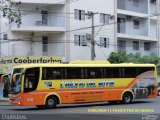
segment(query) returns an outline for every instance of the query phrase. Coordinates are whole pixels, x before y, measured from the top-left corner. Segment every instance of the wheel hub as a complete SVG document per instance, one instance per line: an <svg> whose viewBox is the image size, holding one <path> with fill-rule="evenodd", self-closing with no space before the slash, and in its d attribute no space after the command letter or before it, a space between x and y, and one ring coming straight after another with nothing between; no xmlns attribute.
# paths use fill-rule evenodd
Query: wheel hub
<svg viewBox="0 0 160 120"><path fill-rule="evenodd" d="M53 105L54 103L55 102L51 99L48 100L48 105Z"/></svg>
<svg viewBox="0 0 160 120"><path fill-rule="evenodd" d="M125 100L126 103L130 102L130 98L131 97L127 96L126 95Z"/></svg>

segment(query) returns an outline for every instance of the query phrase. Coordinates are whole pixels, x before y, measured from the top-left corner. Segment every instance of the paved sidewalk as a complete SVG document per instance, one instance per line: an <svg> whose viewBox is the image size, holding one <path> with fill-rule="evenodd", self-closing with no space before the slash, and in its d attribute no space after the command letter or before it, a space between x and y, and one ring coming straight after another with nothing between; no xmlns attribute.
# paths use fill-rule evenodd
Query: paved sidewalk
<svg viewBox="0 0 160 120"><path fill-rule="evenodd" d="M12 105L8 102L1 102L0 100L0 106L10 106Z"/></svg>
<svg viewBox="0 0 160 120"><path fill-rule="evenodd" d="M8 105L6 106L10 105L10 104L8 99L0 99L0 106L5 106Z"/></svg>
<svg viewBox="0 0 160 120"><path fill-rule="evenodd" d="M9 98L0 97L0 101L9 101Z"/></svg>

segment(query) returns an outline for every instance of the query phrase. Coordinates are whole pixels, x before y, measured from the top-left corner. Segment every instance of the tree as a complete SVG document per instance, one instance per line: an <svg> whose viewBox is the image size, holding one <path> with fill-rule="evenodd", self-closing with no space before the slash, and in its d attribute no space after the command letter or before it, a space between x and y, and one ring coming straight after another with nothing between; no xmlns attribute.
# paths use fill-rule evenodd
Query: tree
<svg viewBox="0 0 160 120"><path fill-rule="evenodd" d="M21 14L20 10L12 9L13 3L13 1L11 0L4 0L1 7L3 12L3 17L5 17L9 20L9 24L10 23L14 22L17 23L18 27L20 27L21 21ZM19 3L15 3L17 4L21 4L20 1Z"/></svg>
<svg viewBox="0 0 160 120"><path fill-rule="evenodd" d="M112 52L109 56L108 61L111 63L122 63L126 62L126 59L127 57L125 52L121 52L115 53L117 52Z"/></svg>
<svg viewBox="0 0 160 120"><path fill-rule="evenodd" d="M142 56L139 54L134 54L136 55L132 54L128 54L125 52L121 52L115 53L117 52L113 52L109 55L108 60L111 64L112 63L141 63L139 64L149 63L157 65L159 63L160 59L159 57L155 56Z"/></svg>

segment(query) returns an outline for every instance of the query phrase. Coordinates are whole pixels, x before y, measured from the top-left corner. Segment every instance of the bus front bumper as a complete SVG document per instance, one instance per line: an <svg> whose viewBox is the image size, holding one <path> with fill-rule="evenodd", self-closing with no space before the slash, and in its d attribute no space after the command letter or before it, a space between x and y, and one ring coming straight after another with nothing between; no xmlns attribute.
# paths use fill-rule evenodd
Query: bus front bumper
<svg viewBox="0 0 160 120"><path fill-rule="evenodd" d="M21 102L21 97L19 96L11 96L13 95L9 96L9 100L10 104L15 105L20 105L18 106L22 105Z"/></svg>

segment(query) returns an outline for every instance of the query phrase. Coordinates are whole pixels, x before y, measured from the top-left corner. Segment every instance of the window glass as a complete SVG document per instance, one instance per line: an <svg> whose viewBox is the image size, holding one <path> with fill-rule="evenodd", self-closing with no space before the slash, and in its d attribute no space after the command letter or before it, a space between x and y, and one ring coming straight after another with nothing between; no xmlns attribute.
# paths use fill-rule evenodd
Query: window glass
<svg viewBox="0 0 160 120"><path fill-rule="evenodd" d="M136 67L126 67L122 68L122 74L123 78L134 78L138 76L138 68Z"/></svg>
<svg viewBox="0 0 160 120"><path fill-rule="evenodd" d="M30 92L36 90L37 86L38 86L39 76L39 68L28 68L29 69L26 69L25 73L24 86L24 90L25 94L26 92Z"/></svg>
<svg viewBox="0 0 160 120"><path fill-rule="evenodd" d="M150 51L150 43L148 42L144 42L144 50L146 51Z"/></svg>
<svg viewBox="0 0 160 120"><path fill-rule="evenodd" d="M139 50L139 42L137 41L133 41L133 50Z"/></svg>
<svg viewBox="0 0 160 120"><path fill-rule="evenodd" d="M86 68L87 72L86 71L87 75L87 79L101 78L103 78L103 68L96 68L90 67L92 68Z"/></svg>
<svg viewBox="0 0 160 120"><path fill-rule="evenodd" d="M134 25L134 29L139 29L140 27L140 21L138 20L133 20Z"/></svg>
<svg viewBox="0 0 160 120"><path fill-rule="evenodd" d="M66 74L67 78L68 79L83 79L84 77L84 75L83 68L78 68L72 67L74 68L66 68L66 70L67 76Z"/></svg>
<svg viewBox="0 0 160 120"><path fill-rule="evenodd" d="M100 46L105 48L109 48L109 38L100 37Z"/></svg>
<svg viewBox="0 0 160 120"><path fill-rule="evenodd" d="M42 80L49 80L62 79L64 78L64 69L62 68L46 67L45 67L43 68L42 69Z"/></svg>
<svg viewBox="0 0 160 120"><path fill-rule="evenodd" d="M114 67L116 68L112 67L114 68L109 67L108 68L104 68L104 74L105 78L121 78L121 68Z"/></svg>
<svg viewBox="0 0 160 120"><path fill-rule="evenodd" d="M77 46L87 46L86 38L85 35L74 35L74 44Z"/></svg>
<svg viewBox="0 0 160 120"><path fill-rule="evenodd" d="M75 9L74 11L75 11L74 15L75 13L75 20L85 20L85 12L86 11L82 10Z"/></svg>
<svg viewBox="0 0 160 120"><path fill-rule="evenodd" d="M109 15L107 14L100 13L100 23L107 24L109 24Z"/></svg>
<svg viewBox="0 0 160 120"><path fill-rule="evenodd" d="M3 40L8 40L8 34L3 34Z"/></svg>

